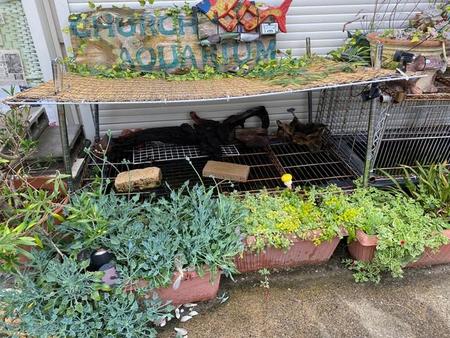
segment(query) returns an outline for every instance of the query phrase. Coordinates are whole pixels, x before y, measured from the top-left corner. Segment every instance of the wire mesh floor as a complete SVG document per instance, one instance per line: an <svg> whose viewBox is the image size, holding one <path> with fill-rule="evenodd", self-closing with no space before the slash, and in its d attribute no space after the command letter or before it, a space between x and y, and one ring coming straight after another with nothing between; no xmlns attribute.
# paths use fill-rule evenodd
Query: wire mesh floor
<svg viewBox="0 0 450 338"><path fill-rule="evenodd" d="M218 184L218 190L225 193L234 192L257 192L263 189L275 190L284 186L280 179L282 174L289 173L294 176L294 184L303 186L312 185L324 185L333 183L345 188L351 188L357 175L330 147L314 153L310 152L306 146L287 143L275 142L264 148L250 148L240 145L233 145L226 148L222 155L218 160L238 164L247 165L251 168L247 182L218 181L207 177L201 177L201 173L209 158L204 156L197 157L186 154L186 146L179 146L180 150L175 146L171 146L170 152L159 154L158 160L144 163L131 163L130 158L133 154L133 149L124 149L122 154L114 154L115 163L107 164L103 169L103 177L110 179L112 183L119 172L148 167L149 165L158 167L162 170L163 181L161 187L140 193L144 195L152 193L159 195L167 195L171 188L178 188L189 180L189 185L202 183L209 187ZM91 163L86 181L90 181L95 174L95 168L100 165ZM186 156L171 156L178 151ZM185 159L189 156L189 161ZM97 169L97 173L102 170Z"/></svg>

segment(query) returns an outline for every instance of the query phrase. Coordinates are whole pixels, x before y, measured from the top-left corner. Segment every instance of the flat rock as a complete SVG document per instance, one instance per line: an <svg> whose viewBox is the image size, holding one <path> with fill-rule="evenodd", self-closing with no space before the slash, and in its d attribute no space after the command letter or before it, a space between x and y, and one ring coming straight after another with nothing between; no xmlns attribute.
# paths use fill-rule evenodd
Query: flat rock
<svg viewBox="0 0 450 338"><path fill-rule="evenodd" d="M124 192L140 190L144 190L154 188L160 186L162 178L161 168L156 167L150 167L142 169L136 169L120 173L116 178L114 185L115 185L115 189L119 192Z"/></svg>
<svg viewBox="0 0 450 338"><path fill-rule="evenodd" d="M250 168L249 166L232 163L215 161L208 161L204 168L202 172L203 176L208 177L212 177L226 180L242 182L246 182L248 179Z"/></svg>

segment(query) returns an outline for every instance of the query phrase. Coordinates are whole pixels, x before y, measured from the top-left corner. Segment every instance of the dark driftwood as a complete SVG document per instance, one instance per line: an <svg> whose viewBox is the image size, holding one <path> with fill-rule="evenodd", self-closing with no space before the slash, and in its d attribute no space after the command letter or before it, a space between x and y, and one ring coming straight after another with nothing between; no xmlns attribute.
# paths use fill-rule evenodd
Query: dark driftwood
<svg viewBox="0 0 450 338"><path fill-rule="evenodd" d="M326 125L314 123L309 123L305 124L300 122L295 116L294 119L289 123L285 123L278 120L277 123L278 127L277 136L289 142L301 145L306 145L311 152L315 152L320 151L323 145L323 135L326 129Z"/></svg>
<svg viewBox="0 0 450 338"><path fill-rule="evenodd" d="M269 128L270 122L268 113L264 106L259 106L238 114L233 115L221 122L201 118L194 112L189 113L194 123L194 128L188 124L183 124L180 126L172 127L152 128L136 131L118 138L114 140L114 147L125 148L136 147L147 142L155 142L157 141L170 144L185 145L199 145L202 151L206 154L212 157L216 157L220 155L220 146L234 142L234 130L239 126L244 127L247 119L256 116L261 120L261 127L265 129ZM256 141L252 140L253 144Z"/></svg>

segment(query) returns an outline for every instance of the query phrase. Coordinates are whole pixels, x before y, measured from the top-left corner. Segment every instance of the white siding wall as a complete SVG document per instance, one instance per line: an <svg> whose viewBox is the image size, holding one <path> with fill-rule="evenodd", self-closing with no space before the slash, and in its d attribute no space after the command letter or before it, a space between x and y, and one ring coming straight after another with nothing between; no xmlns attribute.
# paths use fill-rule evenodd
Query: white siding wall
<svg viewBox="0 0 450 338"><path fill-rule="evenodd" d="M307 105L306 94L287 94L261 99L234 100L230 102L209 104L143 105L133 105L121 106L105 105L101 107L100 120L102 132L109 130L118 133L125 128L143 128L157 126L179 125L184 122L188 122L188 112L195 109L202 117L220 119L232 114L257 105L265 105L271 115L272 127L277 119L289 119L286 109L290 107L296 108L299 116L305 118L307 113ZM376 0L294 0L288 13L287 26L288 34L280 33L277 37L277 45L279 49L292 49L295 55L302 55L305 51L305 37L311 37L313 52L320 54L325 54L330 50L340 46L346 37L346 33L342 31L344 24L355 19L358 13L370 15L374 10ZM428 0L403 0L397 8L394 24L398 26L404 23L404 18L413 10L417 8L417 3L422 2L419 6L424 6ZM88 10L87 0L55 0L58 13L67 13L67 5L63 2L68 1L68 8L71 13ZM390 14L393 6L388 7L381 5L380 27L387 27L392 19ZM95 3L107 7L114 5L126 4L131 7L139 8L137 1L118 1L96 0ZM156 1L154 6L164 7L173 4L182 5L183 1ZM353 23L348 28L362 28L362 23ZM273 0L265 2L276 5L282 2ZM62 27L66 24L68 18L62 17ZM189 1L194 4L198 1ZM388 1L379 0L383 3Z"/></svg>

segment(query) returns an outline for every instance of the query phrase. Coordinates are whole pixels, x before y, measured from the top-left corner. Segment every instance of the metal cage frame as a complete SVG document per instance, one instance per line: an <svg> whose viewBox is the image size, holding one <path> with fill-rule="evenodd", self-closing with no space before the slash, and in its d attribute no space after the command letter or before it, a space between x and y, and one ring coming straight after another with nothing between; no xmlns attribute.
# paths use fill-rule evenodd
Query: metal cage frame
<svg viewBox="0 0 450 338"><path fill-rule="evenodd" d="M426 165L450 160L450 100L417 100L409 98L398 104L392 103L381 103L380 99L372 103L363 101L360 94L365 88L361 86L354 87L329 89L321 91L316 121L326 125L329 132L327 136L331 144L336 148L343 160L358 172L362 174L364 169L364 156L368 153L370 160L370 175L371 181L383 182L389 175L398 176L403 173L402 166L414 166L418 163ZM373 112L373 134L368 146L368 131L367 127L371 114L371 105L375 108Z"/></svg>

